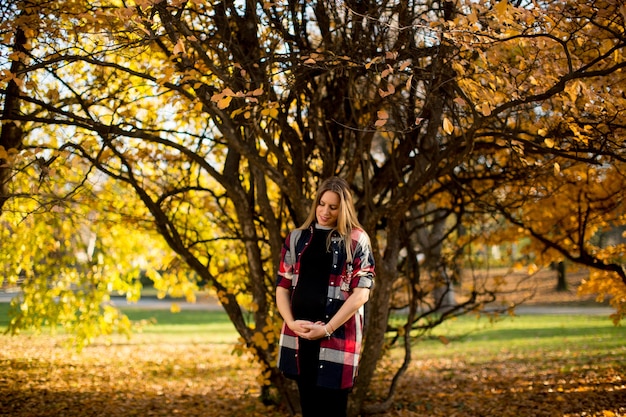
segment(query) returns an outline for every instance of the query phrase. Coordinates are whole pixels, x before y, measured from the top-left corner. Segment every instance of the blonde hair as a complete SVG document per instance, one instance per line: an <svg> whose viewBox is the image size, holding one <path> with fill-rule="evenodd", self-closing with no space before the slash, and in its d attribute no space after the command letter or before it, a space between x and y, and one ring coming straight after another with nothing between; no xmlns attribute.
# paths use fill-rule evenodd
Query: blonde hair
<svg viewBox="0 0 626 417"><path fill-rule="evenodd" d="M351 235L353 229L362 227L358 220L354 206L352 193L349 185L345 179L334 176L323 181L319 187L313 201L307 218L298 229L306 229L312 226L316 221L316 208L320 203L321 199L325 192L330 191L335 192L340 198L339 212L336 225L332 230L336 230L342 239L345 246L348 259L351 263L352 259ZM330 233L329 237L328 246L330 245Z"/></svg>

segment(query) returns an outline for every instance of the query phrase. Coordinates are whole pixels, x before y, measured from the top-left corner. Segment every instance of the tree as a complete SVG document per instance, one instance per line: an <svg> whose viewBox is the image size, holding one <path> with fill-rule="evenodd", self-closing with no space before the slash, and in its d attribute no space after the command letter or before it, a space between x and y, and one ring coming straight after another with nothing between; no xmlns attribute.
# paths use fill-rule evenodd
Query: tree
<svg viewBox="0 0 626 417"><path fill-rule="evenodd" d="M517 19L533 27L541 20L554 30L548 34L537 36L530 28L525 31L508 30L494 50L508 49L508 61L498 61L506 70L498 73L489 63L495 60L485 59L487 73L496 74L487 90L501 82L487 112L497 114L500 138L492 136L492 132L481 133L491 144L483 155L489 162L489 173L485 173L492 188L491 201L481 198L481 204L505 217L515 232L522 229L532 238L541 264L564 259L593 268L592 277L585 287L593 292L614 295L613 304L617 310L615 321L624 316L624 305L619 301L626 281L623 265L623 243L616 243L608 250L594 243L594 236L622 224L625 218L621 189L624 184L624 153L618 136L624 127L621 121L624 61L622 55L624 36L623 12L618 12L618 3L600 2L585 5L565 2L555 7L562 16L538 16L536 12L515 11ZM499 14L505 22L510 7L499 3ZM537 81L540 76L555 81L547 85ZM475 146L486 146L482 138ZM534 169L513 169L515 165ZM479 163L478 170L484 170L485 166Z"/></svg>
<svg viewBox="0 0 626 417"><path fill-rule="evenodd" d="M410 358L411 341L450 317L481 310L496 299L497 290L477 282L448 309L438 308L454 284L459 255L470 241L516 241L521 233L532 240L537 263L547 263L558 257L595 268L613 278L592 278L590 288L611 281L602 291L617 295L624 291L623 246L591 247L588 238L605 227L625 224L621 191L624 183L622 52L625 45L623 8L617 1L528 3L524 2L457 2L289 1L281 2L144 1L101 3L20 1L6 6L12 17L3 20L3 32L14 46L11 62L3 62L4 102L3 131L19 123L25 141L4 146L11 175L3 178L4 194L18 212L29 197L37 194L41 208L50 202L89 201L107 224L109 214L132 219L138 230L156 231L194 278L177 271L163 278L154 267L149 276L193 290L195 283L215 290L244 343L263 367L264 399L269 400L275 386L286 404L294 405L292 388L275 369L275 339L280 321L272 302L274 275L285 231L303 221L318 179L339 173L354 185L361 221L372 236L377 266L377 283L368 307L366 340L360 375L352 397L352 412L382 410L392 402L395 382L383 404L365 406L365 395L385 345L403 337L407 356L397 373L400 378ZM392 297L403 299L409 311L405 324L391 326L388 321ZM72 171L79 194L55 185ZM36 183L35 164L50 192L27 189ZM120 205L111 188L121 191L129 204ZM17 327L28 312L21 311L12 325ZM428 256L423 268L417 261L419 254ZM618 316L625 306L614 298ZM25 286L25 294L44 290Z"/></svg>
<svg viewBox="0 0 626 417"><path fill-rule="evenodd" d="M14 56L11 60L10 67L3 75L3 84L6 84L3 95L2 124L2 128L0 131L0 211L7 198L7 185L11 177L11 170L7 167L7 162L10 157L8 151L18 149L21 145L23 137L22 130L17 122L13 120L13 116L19 114L19 89L23 82L23 75L20 75L24 69L24 63L18 58L25 54L27 38L23 28L18 25L15 29L12 48ZM6 15L10 13L11 5L5 5L2 11L4 24Z"/></svg>

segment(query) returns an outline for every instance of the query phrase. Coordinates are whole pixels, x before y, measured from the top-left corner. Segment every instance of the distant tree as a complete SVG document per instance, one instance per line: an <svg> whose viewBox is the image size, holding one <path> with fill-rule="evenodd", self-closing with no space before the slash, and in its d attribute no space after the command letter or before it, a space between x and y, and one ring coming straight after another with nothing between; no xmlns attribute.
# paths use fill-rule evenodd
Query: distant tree
<svg viewBox="0 0 626 417"><path fill-rule="evenodd" d="M557 274L557 283L556 288L555 286L556 291L563 292L568 291L569 288L566 277L566 270L564 261L560 261L553 264L555 265L554 269L556 270Z"/></svg>

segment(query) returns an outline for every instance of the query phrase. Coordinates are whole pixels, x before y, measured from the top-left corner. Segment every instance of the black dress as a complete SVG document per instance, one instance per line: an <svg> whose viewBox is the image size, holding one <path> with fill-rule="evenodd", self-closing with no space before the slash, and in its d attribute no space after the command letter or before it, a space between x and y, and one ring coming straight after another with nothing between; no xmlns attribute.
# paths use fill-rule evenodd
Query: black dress
<svg viewBox="0 0 626 417"><path fill-rule="evenodd" d="M332 255L327 249L327 240L330 230L316 228L309 244L303 252L300 259L300 270L299 279L292 298L292 312L296 320L308 320L314 322L325 320L325 306L332 263ZM316 384L319 359L320 340L310 340L299 338L299 354L300 378Z"/></svg>
<svg viewBox="0 0 626 417"><path fill-rule="evenodd" d="M301 255L299 279L292 297L292 311L295 319L308 320L314 322L326 320L325 304L328 293L329 280L332 268L332 253L327 250L327 240L330 230L317 227L309 244ZM298 362L299 366L299 374L297 378L303 417L346 417L348 390L342 390L330 389L317 386L317 378L319 365L320 340L311 340L299 338Z"/></svg>

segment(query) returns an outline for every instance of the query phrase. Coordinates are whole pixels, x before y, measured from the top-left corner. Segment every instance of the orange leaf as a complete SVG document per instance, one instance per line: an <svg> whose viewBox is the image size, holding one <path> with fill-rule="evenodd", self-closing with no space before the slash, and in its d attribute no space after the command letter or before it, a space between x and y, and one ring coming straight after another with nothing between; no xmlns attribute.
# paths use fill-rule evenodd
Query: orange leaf
<svg viewBox="0 0 626 417"><path fill-rule="evenodd" d="M185 47L182 38L178 40L172 51L174 55L185 53Z"/></svg>
<svg viewBox="0 0 626 417"><path fill-rule="evenodd" d="M232 99L231 95L220 99L217 104L219 109L224 109L228 107L229 106Z"/></svg>

